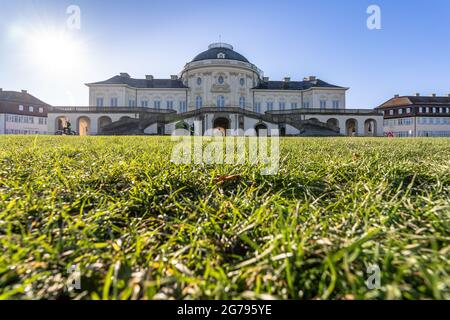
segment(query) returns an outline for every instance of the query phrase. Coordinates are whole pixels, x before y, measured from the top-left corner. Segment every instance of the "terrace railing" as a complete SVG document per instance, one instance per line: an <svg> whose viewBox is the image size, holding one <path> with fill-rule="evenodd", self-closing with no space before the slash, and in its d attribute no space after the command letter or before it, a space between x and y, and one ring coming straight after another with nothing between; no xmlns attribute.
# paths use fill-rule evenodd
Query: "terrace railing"
<svg viewBox="0 0 450 320"><path fill-rule="evenodd" d="M48 109L48 113L56 113L60 112L67 113L136 113L169 114L197 115L203 113L218 113L222 112L227 113L236 113L248 115L284 116L310 114L338 114L346 115L350 114L355 115L383 115L382 110L362 109L332 109L304 108L267 111L263 113L257 113L247 108L243 108L239 106L234 106L218 107L214 106L210 107L204 107L182 113L180 113L172 109L160 109L144 107L128 107L124 106L116 107L77 106L53 106Z"/></svg>
<svg viewBox="0 0 450 320"><path fill-rule="evenodd" d="M107 107L85 106L53 106L48 109L48 113L56 113L60 112L69 113L139 113L143 112L146 113L150 113L167 114L176 113L176 111L171 109L161 109L142 107L122 107L124 106L116 107Z"/></svg>
<svg viewBox="0 0 450 320"><path fill-rule="evenodd" d="M267 114L278 115L301 114L344 114L351 114L372 115L376 114L380 115L384 114L380 111L371 109L330 109L308 108L300 108L296 109L276 110L266 111Z"/></svg>

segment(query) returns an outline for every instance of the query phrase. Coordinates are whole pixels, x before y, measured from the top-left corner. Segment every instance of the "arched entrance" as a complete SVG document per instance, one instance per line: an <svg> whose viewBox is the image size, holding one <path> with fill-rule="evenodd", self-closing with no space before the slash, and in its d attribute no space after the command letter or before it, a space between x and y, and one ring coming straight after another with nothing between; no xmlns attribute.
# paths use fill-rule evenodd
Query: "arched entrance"
<svg viewBox="0 0 450 320"><path fill-rule="evenodd" d="M103 128L112 123L112 119L110 117L106 116L103 116L98 119L98 130L100 134L103 130Z"/></svg>
<svg viewBox="0 0 450 320"><path fill-rule="evenodd" d="M263 135L267 136L268 134L267 127L264 123L260 123L255 126L256 135L259 136L260 136L260 132L261 130L265 130L265 133Z"/></svg>
<svg viewBox="0 0 450 320"><path fill-rule="evenodd" d="M327 120L327 124L333 126L340 128L339 127L339 121L335 118L331 118Z"/></svg>
<svg viewBox="0 0 450 320"><path fill-rule="evenodd" d="M215 119L213 123L214 132L215 134L219 132L221 135L226 136L226 130L230 129L230 123L229 119L222 117Z"/></svg>
<svg viewBox="0 0 450 320"><path fill-rule="evenodd" d="M373 119L367 119L364 124L364 135L367 136L376 136L377 132L377 124L375 120Z"/></svg>
<svg viewBox="0 0 450 320"><path fill-rule="evenodd" d="M89 118L85 116L81 116L83 117L78 118L78 124L77 126L79 135L82 136L89 135L90 133L90 131L91 123Z"/></svg>
<svg viewBox="0 0 450 320"><path fill-rule="evenodd" d="M357 129L357 123L356 119L348 119L346 122L346 135L349 136L355 136L358 134Z"/></svg>
<svg viewBox="0 0 450 320"><path fill-rule="evenodd" d="M56 118L56 123L55 125L56 131L63 131L66 127L68 122L68 118L64 116L61 116Z"/></svg>

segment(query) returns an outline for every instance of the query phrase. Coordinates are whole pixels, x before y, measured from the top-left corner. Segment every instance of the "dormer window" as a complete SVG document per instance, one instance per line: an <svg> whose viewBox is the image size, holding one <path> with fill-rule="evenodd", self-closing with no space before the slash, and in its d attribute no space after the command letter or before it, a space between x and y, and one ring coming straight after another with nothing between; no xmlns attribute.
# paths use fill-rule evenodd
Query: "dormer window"
<svg viewBox="0 0 450 320"><path fill-rule="evenodd" d="M225 53L221 52L217 54L217 58L220 59L225 59Z"/></svg>

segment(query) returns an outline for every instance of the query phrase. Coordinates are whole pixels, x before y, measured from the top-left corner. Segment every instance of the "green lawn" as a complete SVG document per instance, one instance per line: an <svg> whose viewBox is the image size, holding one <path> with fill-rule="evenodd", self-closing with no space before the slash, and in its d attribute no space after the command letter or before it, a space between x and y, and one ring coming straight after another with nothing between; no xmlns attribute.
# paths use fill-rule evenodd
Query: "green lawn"
<svg viewBox="0 0 450 320"><path fill-rule="evenodd" d="M167 137L22 137L0 136L0 299L70 298L93 299L240 299L244 298L313 299L450 299L450 139L281 138L281 160L279 174L263 177L257 165L177 165L170 162L172 142ZM77 266L81 273L81 290L65 289L70 266ZM365 282L371 275L367 268L374 265L380 269L380 288L368 289Z"/></svg>

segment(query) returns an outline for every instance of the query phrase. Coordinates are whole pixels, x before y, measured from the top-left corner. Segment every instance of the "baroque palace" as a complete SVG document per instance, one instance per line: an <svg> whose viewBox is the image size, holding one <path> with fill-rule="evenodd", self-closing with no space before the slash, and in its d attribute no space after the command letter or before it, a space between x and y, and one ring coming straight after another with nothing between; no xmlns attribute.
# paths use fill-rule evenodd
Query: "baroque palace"
<svg viewBox="0 0 450 320"><path fill-rule="evenodd" d="M255 133L262 129L278 129L281 135L304 136L335 136L339 135L362 136L383 136L383 113L378 110L346 108L346 92L349 88L333 85L313 76L297 81L286 78L280 81L272 81L259 69L242 55L235 51L231 45L223 43L213 43L206 50L187 63L179 75L174 75L167 79L156 79L149 74L142 79L133 78L125 72L106 80L87 84L89 88L89 106L81 107L51 107L48 111L48 132L53 133L64 129L69 121L73 130L82 135L170 134L176 129L182 128L204 134L216 129L224 132L228 129L249 131L253 129Z"/></svg>

